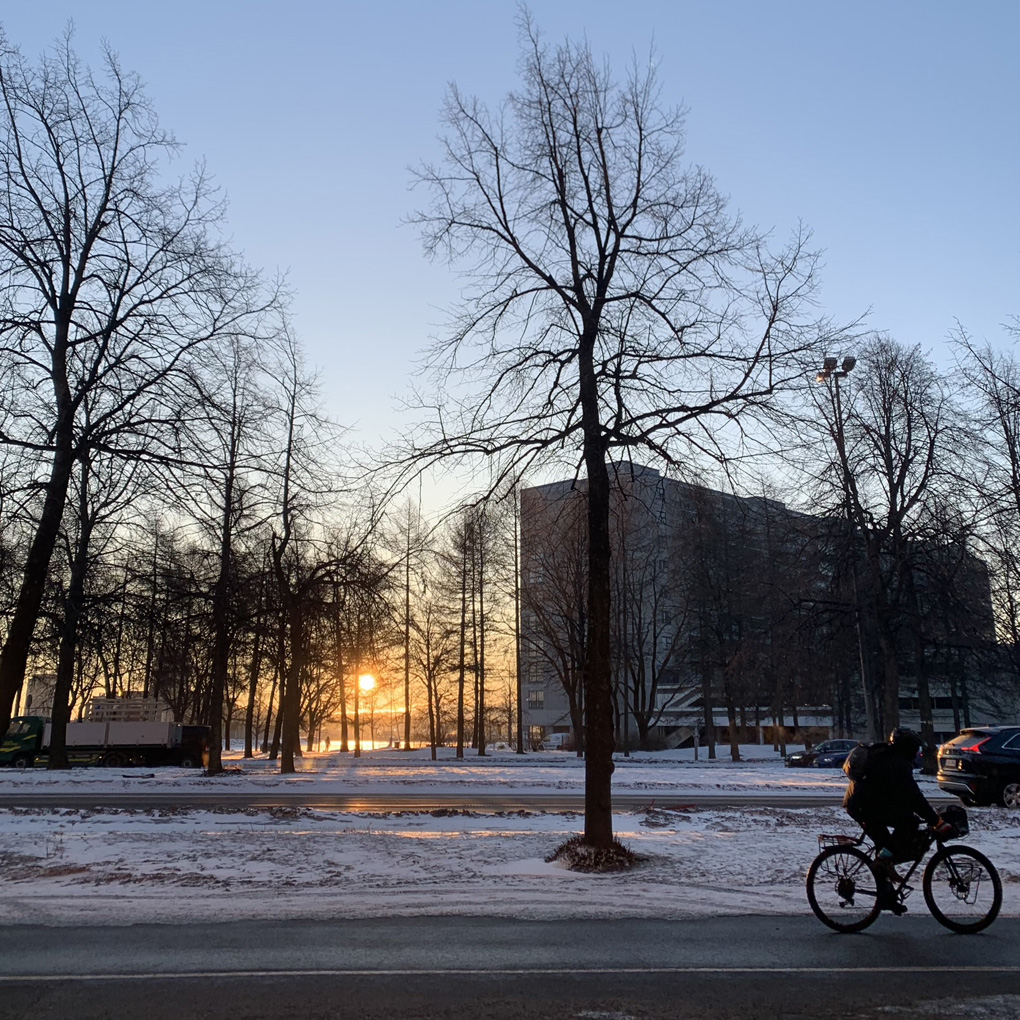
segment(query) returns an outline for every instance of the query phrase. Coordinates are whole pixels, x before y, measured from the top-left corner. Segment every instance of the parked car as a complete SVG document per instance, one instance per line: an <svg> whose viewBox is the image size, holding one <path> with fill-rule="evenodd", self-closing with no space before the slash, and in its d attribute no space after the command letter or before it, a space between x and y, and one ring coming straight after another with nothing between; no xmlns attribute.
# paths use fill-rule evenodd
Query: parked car
<svg viewBox="0 0 1020 1020"><path fill-rule="evenodd" d="M1020 726L975 726L962 729L958 736L937 748L938 765L937 780L940 789L956 795L967 805L983 805L998 804L1011 808L1020 808Z"/></svg>
<svg viewBox="0 0 1020 1020"><path fill-rule="evenodd" d="M850 739L829 739L821 742L811 748L791 753L785 760L785 764L789 767L841 768L844 762L852 749L857 746L857 741Z"/></svg>

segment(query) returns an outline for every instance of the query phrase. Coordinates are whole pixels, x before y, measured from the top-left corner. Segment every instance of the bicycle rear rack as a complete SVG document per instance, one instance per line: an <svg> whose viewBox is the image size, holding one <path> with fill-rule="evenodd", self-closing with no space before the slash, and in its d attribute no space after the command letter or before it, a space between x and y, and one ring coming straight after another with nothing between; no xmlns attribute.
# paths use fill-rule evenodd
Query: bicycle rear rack
<svg viewBox="0 0 1020 1020"><path fill-rule="evenodd" d="M847 845L855 846L860 845L863 841L860 837L856 837L844 834L822 834L818 836L819 849L823 850L828 847L834 846Z"/></svg>

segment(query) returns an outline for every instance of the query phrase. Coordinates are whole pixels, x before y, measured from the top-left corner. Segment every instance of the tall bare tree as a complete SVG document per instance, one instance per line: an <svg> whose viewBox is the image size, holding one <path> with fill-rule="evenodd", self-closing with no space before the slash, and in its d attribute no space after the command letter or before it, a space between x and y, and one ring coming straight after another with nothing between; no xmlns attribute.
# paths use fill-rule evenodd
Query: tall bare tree
<svg viewBox="0 0 1020 1020"><path fill-rule="evenodd" d="M860 344L852 389L845 389L841 399L838 386L830 386L817 401L832 457L829 479L837 514L847 513L853 525L853 544L859 547L864 559L861 595L877 645L878 668L870 678L878 732L887 732L899 724L901 644L912 634L919 639L918 607L916 603L915 574L922 545L937 522L937 511L947 486L960 476L959 463L967 448L967 439L947 384L919 347L906 347L883 335L875 335ZM933 746L933 721L928 679L920 656L914 655L923 733L927 746ZM912 632L904 629L912 620Z"/></svg>
<svg viewBox="0 0 1020 1020"><path fill-rule="evenodd" d="M962 374L974 406L975 422L983 453L975 479L979 542L990 566L998 628L1012 650L1012 668L1020 690L1020 361L1016 352L1020 337L1020 318L1014 318L1005 325L1005 344L997 348L990 344L979 345L961 327L956 331L955 342L960 358Z"/></svg>
<svg viewBox="0 0 1020 1020"><path fill-rule="evenodd" d="M495 113L452 86L443 109L443 159L416 174L432 194L433 206L417 216L427 252L466 265L468 282L460 316L430 354L440 396L422 402L438 433L414 443L413 459L486 455L496 459L495 485L549 457L566 459L584 474L587 494L589 628L584 671L586 725L585 844L606 849L613 843L611 792L614 739L610 588L610 462L621 448L642 447L672 463L684 461L692 449L718 453L726 447L715 426L764 407L794 368L790 355L804 348L809 333L799 325L803 302L811 292L815 264L799 237L777 254L730 212L708 173L685 162L684 111L662 104L653 60L636 62L622 82L583 44L545 45L526 11L521 14L521 82Z"/></svg>
<svg viewBox="0 0 1020 1020"><path fill-rule="evenodd" d="M230 301L231 275L228 258L210 234L222 212L201 168L179 183L166 184L163 166L178 146L160 126L136 76L124 72L111 52L106 52L101 74L95 74L76 57L68 34L33 67L0 33L0 280L0 347L6 387L16 386L17 402L6 406L0 423L0 442L34 451L46 465L41 475L40 502L17 599L0 656L0 732L6 732L13 700L21 684L75 459L89 446L128 456L174 453L174 430L159 396L190 350L217 331ZM86 399L93 413L86 428L80 413Z"/></svg>

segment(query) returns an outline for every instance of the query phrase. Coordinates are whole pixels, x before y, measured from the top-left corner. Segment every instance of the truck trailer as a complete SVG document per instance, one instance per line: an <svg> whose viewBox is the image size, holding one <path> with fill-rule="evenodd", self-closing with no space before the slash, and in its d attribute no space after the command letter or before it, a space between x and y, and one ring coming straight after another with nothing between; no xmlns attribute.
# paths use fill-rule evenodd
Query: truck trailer
<svg viewBox="0 0 1020 1020"><path fill-rule="evenodd" d="M72 764L85 764L111 767L172 765L195 768L202 766L207 759L211 729L205 726L194 726L173 722L84 721L67 723L66 742L68 760ZM13 719L0 750L0 765L28 768L48 762L51 722L39 716L20 716Z"/></svg>

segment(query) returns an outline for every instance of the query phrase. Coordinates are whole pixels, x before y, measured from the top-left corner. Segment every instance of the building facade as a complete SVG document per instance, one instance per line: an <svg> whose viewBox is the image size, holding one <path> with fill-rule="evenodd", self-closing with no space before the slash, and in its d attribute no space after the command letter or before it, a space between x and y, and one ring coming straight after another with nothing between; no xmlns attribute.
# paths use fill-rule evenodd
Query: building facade
<svg viewBox="0 0 1020 1020"><path fill-rule="evenodd" d="M856 585L848 567L846 523L800 513L767 495L743 497L668 478L652 468L627 466L616 477L613 506L613 645L618 745L649 748L711 743L775 743L815 741L830 735L863 736L866 671L879 669L873 635L855 597ZM526 731L532 746L576 747L583 721L583 658L586 636L586 513L584 484L565 481L523 489L521 500L522 671ZM988 579L979 560L965 555L955 566L951 598L945 598L947 585L918 573L918 604L925 606L920 643L902 628L900 712L902 725L920 725L916 662L920 659L932 693L936 736L942 739L968 723L1015 716L1015 707L982 667L995 645Z"/></svg>

